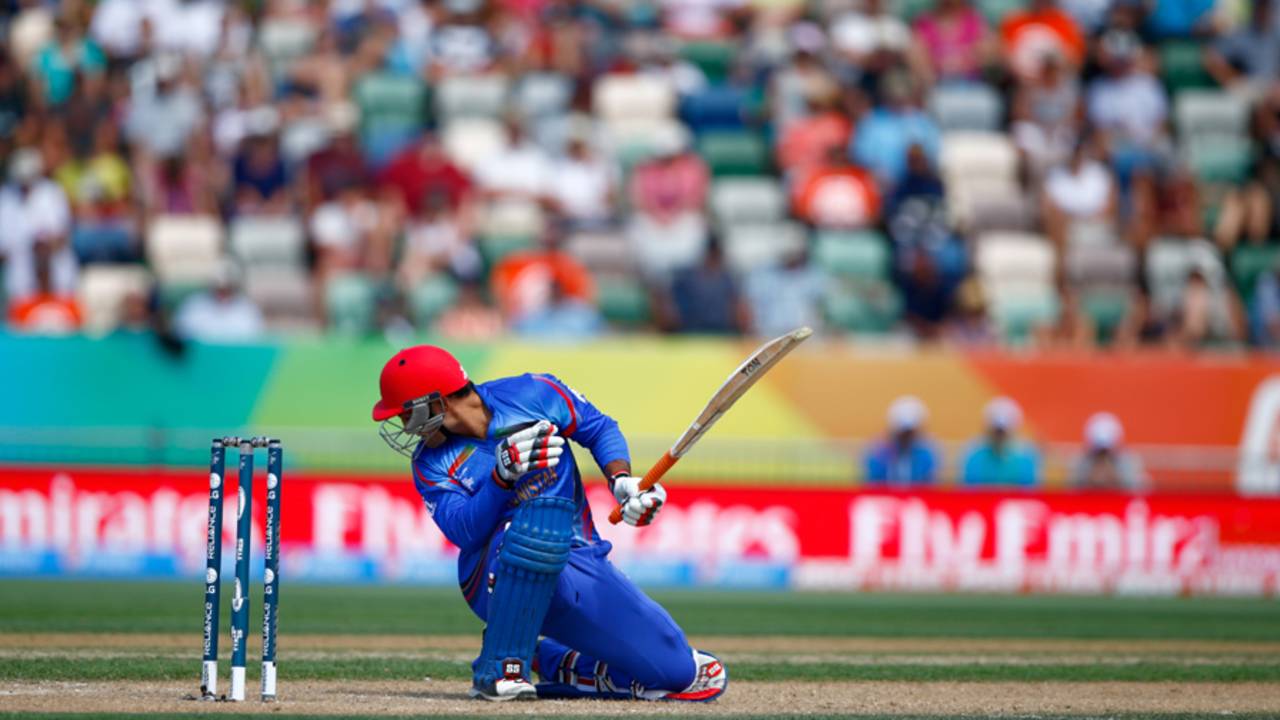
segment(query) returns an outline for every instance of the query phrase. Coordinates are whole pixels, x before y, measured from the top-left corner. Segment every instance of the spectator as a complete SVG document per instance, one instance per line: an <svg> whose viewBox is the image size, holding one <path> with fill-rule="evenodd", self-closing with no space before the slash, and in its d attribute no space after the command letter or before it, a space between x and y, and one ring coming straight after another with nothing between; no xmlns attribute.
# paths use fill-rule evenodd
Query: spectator
<svg viewBox="0 0 1280 720"><path fill-rule="evenodd" d="M1158 346L1167 345L1171 338L1171 327L1161 313L1157 312L1149 292L1145 286L1141 285L1134 290L1128 311L1116 329L1114 343L1117 349L1131 349L1143 346Z"/></svg>
<svg viewBox="0 0 1280 720"><path fill-rule="evenodd" d="M1146 30L1157 39L1176 38L1205 37L1214 34L1214 18L1215 0L1155 0L1151 5L1150 13L1146 18Z"/></svg>
<svg viewBox="0 0 1280 720"><path fill-rule="evenodd" d="M40 50L35 58L33 70L43 94L44 102L51 106L60 106L68 101L76 87L77 80L99 82L106 68L106 59L98 45L92 40L85 37L68 13L55 19L55 37Z"/></svg>
<svg viewBox="0 0 1280 720"><path fill-rule="evenodd" d="M880 215L880 192L875 178L866 170L851 163L842 149L836 148L830 151L826 163L796 174L792 188L792 205L797 217L818 227L847 229L868 227L876 223Z"/></svg>
<svg viewBox="0 0 1280 720"><path fill-rule="evenodd" d="M209 343L238 343L256 340L263 332L263 319L260 309L240 291L238 269L228 260L218 267L213 286L190 297L179 306L174 319L175 332L182 338Z"/></svg>
<svg viewBox="0 0 1280 720"><path fill-rule="evenodd" d="M46 335L64 335L77 331L82 323L82 315L75 297L69 293L54 293L51 274L51 247L46 244L37 244L33 250L35 289L31 294L14 298L9 310L9 323L12 328L20 333Z"/></svg>
<svg viewBox="0 0 1280 720"><path fill-rule="evenodd" d="M434 28L430 36L431 48L429 55L431 62L428 77L432 82L449 75L461 75L486 71L492 66L497 58L498 47L482 20L480 12L484 3L480 0L459 0L445 6L451 12L438 27Z"/></svg>
<svg viewBox="0 0 1280 720"><path fill-rule="evenodd" d="M736 280L725 264L721 242L713 236L707 244L706 251L700 265L677 272L673 280L671 295L674 305L675 316L670 324L681 333L711 334L738 334L746 329L747 312Z"/></svg>
<svg viewBox="0 0 1280 720"><path fill-rule="evenodd" d="M643 271L654 278L666 278L676 270L696 264L704 251L707 225L703 212L710 180L708 168L701 158L687 149L687 138L680 134L662 138L656 157L638 166L632 175L629 194L633 213L627 232L634 253Z"/></svg>
<svg viewBox="0 0 1280 720"><path fill-rule="evenodd" d="M131 99L125 127L128 140L151 157L164 158L182 155L191 137L203 122L204 114L199 97L195 90L181 80L181 60L175 56L161 55L155 61L156 85L154 93L137 94Z"/></svg>
<svg viewBox="0 0 1280 720"><path fill-rule="evenodd" d="M776 337L802 326L817 328L821 326L819 309L826 290L827 276L810 262L807 249L802 247L787 254L779 265L758 267L747 273L744 294L748 301L754 334L761 337Z"/></svg>
<svg viewBox="0 0 1280 720"><path fill-rule="evenodd" d="M792 124L804 118L810 111L808 106L813 99L828 95L838 97L839 85L828 69L823 64L817 53L825 39L820 29L814 28L812 33L799 32L793 34L796 47L788 62L775 70L771 77L770 87L772 118L780 136L785 135Z"/></svg>
<svg viewBox="0 0 1280 720"><path fill-rule="evenodd" d="M139 250L136 246L137 233L133 219L123 204L110 200L106 189L96 175L85 174L79 181L78 201L75 205L75 223L71 235L71 244L80 263L101 262L130 262L140 258Z"/></svg>
<svg viewBox="0 0 1280 720"><path fill-rule="evenodd" d="M306 159L303 175L306 208L310 211L327 198L335 197L341 189L354 186L367 186L371 179L360 150L355 132L359 121L359 110L349 102L330 106L325 113L325 122L330 134L329 143Z"/></svg>
<svg viewBox="0 0 1280 720"><path fill-rule="evenodd" d="M1139 63L1140 45L1137 36L1125 31L1110 31L1100 41L1099 62L1104 73L1090 83L1087 101L1088 117L1105 141L1122 183L1138 172L1162 171L1170 161L1166 126L1168 106L1163 85Z"/></svg>
<svg viewBox="0 0 1280 720"><path fill-rule="evenodd" d="M456 211L463 209L471 190L471 182L463 170L453 163L445 153L435 135L429 133L424 135L417 145L404 151L391 161L381 174L381 182L392 198L402 205L411 215L420 212L422 201L434 194L442 194L447 197L451 208Z"/></svg>
<svg viewBox="0 0 1280 720"><path fill-rule="evenodd" d="M1253 109L1253 137L1261 152L1252 167L1249 180L1241 187L1230 188L1223 200L1214 230L1214 238L1223 253L1229 252L1243 239L1254 244L1263 244L1268 238L1280 236L1280 216L1275 212L1280 196L1280 80L1273 83Z"/></svg>
<svg viewBox="0 0 1280 720"><path fill-rule="evenodd" d="M507 143L504 148L479 164L475 169L475 179L480 189L487 194L502 196L516 196L539 200L551 196L552 180L555 169L547 152L526 135L521 124L514 119L507 122Z"/></svg>
<svg viewBox="0 0 1280 720"><path fill-rule="evenodd" d="M407 291L434 273L446 272L456 277L471 279L479 278L483 269L483 261L471 238L468 227L449 206L445 195L432 195L423 205L422 212L411 219L405 234L404 245L398 271L400 285Z"/></svg>
<svg viewBox="0 0 1280 720"><path fill-rule="evenodd" d="M1068 163L1052 168L1045 179L1042 200L1042 210L1046 232L1060 254L1067 248L1067 239L1073 226L1080 224L1115 226L1118 202L1117 189L1109 169L1095 158L1091 143L1082 140L1075 148Z"/></svg>
<svg viewBox="0 0 1280 720"><path fill-rule="evenodd" d="M278 139L275 133L277 121L273 118L271 122L252 128L233 164L233 178L237 213L248 214L282 215L288 213L291 207L292 196L289 176L280 153Z"/></svg>
<svg viewBox="0 0 1280 720"><path fill-rule="evenodd" d="M888 409L888 436L867 449L865 456L865 480L869 484L897 487L929 486L937 483L937 465L939 456L936 448L924 436L922 426L927 417L927 408L917 397L908 395L897 398Z"/></svg>
<svg viewBox="0 0 1280 720"><path fill-rule="evenodd" d="M986 295L981 282L975 277L971 276L960 283L955 293L952 311L945 329L945 337L948 342L963 347L980 347L992 345L997 340L988 315Z"/></svg>
<svg viewBox="0 0 1280 720"><path fill-rule="evenodd" d="M619 177L616 168L606 160L598 156L584 137L570 139L567 156L557 161L553 169L554 182L549 183L557 211L576 229L591 229L605 227L612 221Z"/></svg>
<svg viewBox="0 0 1280 720"><path fill-rule="evenodd" d="M484 300L482 288L478 282L463 282L459 288L457 299L438 317L434 325L435 332L444 338L459 342L483 342L495 339L503 332L504 326L501 314Z"/></svg>
<svg viewBox="0 0 1280 720"><path fill-rule="evenodd" d="M886 73L882 87L883 105L874 110L857 125L850 148L850 154L854 162L872 171L884 188L894 188L906 174L908 150L914 145L920 146L932 163L936 161L941 139L938 125L921 109L918 90L912 86L910 78L901 72Z"/></svg>
<svg viewBox="0 0 1280 720"><path fill-rule="evenodd" d="M1055 0L1031 0L1029 7L1008 13L1002 21L1000 31L1003 57L1015 77L1025 80L1033 79L1039 73L1042 60L1046 54L1052 53L1062 58L1072 73L1082 67L1086 48L1085 39L1074 19L1057 7Z"/></svg>
<svg viewBox="0 0 1280 720"><path fill-rule="evenodd" d="M0 51L0 152L8 149L8 140L18 133L28 115L29 94L26 78L9 53Z"/></svg>
<svg viewBox="0 0 1280 720"><path fill-rule="evenodd" d="M1203 269L1194 266L1188 274L1180 302L1174 310L1171 325L1171 335L1175 344L1186 349L1195 349L1214 345L1231 343L1241 339L1242 331L1236 298L1226 288L1210 284Z"/></svg>
<svg viewBox="0 0 1280 720"><path fill-rule="evenodd" d="M561 249L559 235L553 227L544 232L539 249L513 253L505 257L493 270L490 280L494 296L505 318L512 322L539 312L555 297L561 299L572 297L584 303L593 305L595 301L595 285L588 270L576 259Z"/></svg>
<svg viewBox="0 0 1280 720"><path fill-rule="evenodd" d="M1077 146L1078 128L1083 109L1078 77L1067 68L1061 56L1051 52L1041 58L1039 71L1035 77L1019 82L1014 93L1012 111L1012 134L1019 151L1026 160L1034 178L1041 178L1048 169L1068 159L1073 149Z"/></svg>
<svg viewBox="0 0 1280 720"><path fill-rule="evenodd" d="M780 168L791 178L803 177L807 172L826 163L834 151L843 154L849 143L853 128L851 121L841 106L838 88L833 86L810 97L807 104L808 114L798 118L783 130L777 148L777 161Z"/></svg>
<svg viewBox="0 0 1280 720"><path fill-rule="evenodd" d="M217 207L215 192L208 182L208 169L192 163L180 154L164 158L150 167L150 172L141 179L141 196L143 207L149 215L164 214L184 214L211 215L216 213Z"/></svg>
<svg viewBox="0 0 1280 720"><path fill-rule="evenodd" d="M980 81L982 73L995 51L986 22L981 13L966 0L938 0L933 8L918 16L914 23L914 36L916 44L925 54L930 81L943 83Z"/></svg>
<svg viewBox="0 0 1280 720"><path fill-rule="evenodd" d="M1071 472L1071 486L1077 489L1100 490L1118 490L1132 493L1146 490L1147 480L1140 458L1135 454L1123 448L1123 427L1117 418L1109 412L1097 412L1088 419L1084 428L1084 450L1074 461Z"/></svg>
<svg viewBox="0 0 1280 720"><path fill-rule="evenodd" d="M836 17L830 28L831 48L838 66L861 75L863 89L871 93L878 89L884 73L901 64L911 46L911 32L906 23L888 10L882 0L864 0L861 12L854 10L847 11Z"/></svg>
<svg viewBox="0 0 1280 720"><path fill-rule="evenodd" d="M346 271L365 271L379 274L388 270L395 233L395 215L370 197L370 190L360 186L350 186L340 191L335 198L318 206L312 215L308 225L315 252L317 273L321 286L336 274Z"/></svg>
<svg viewBox="0 0 1280 720"><path fill-rule="evenodd" d="M604 321L596 307L580 297L567 293L557 281L552 280L549 285L550 293L546 303L539 308L528 313L516 321L513 328L517 334L526 337L547 340L570 341L586 340L601 334L604 328Z"/></svg>
<svg viewBox="0 0 1280 720"><path fill-rule="evenodd" d="M1009 487L1032 488L1040 484L1040 460L1038 452L1031 446L1017 440L1015 436L1022 419L1021 409L1011 398L997 397L988 403L984 411L987 427L985 436L975 441L965 453L962 462L961 484L970 487Z"/></svg>
<svg viewBox="0 0 1280 720"><path fill-rule="evenodd" d="M36 267L37 256L43 254L48 257L49 277L47 292L61 296L70 294L76 289L77 263L68 241L71 227L71 215L68 201L60 186L46 176L40 153L32 148L21 148L11 157L9 168L9 183L0 190L0 251L4 254L5 290L8 298L25 298L38 291Z"/></svg>
<svg viewBox="0 0 1280 720"><path fill-rule="evenodd" d="M1245 89L1256 94L1263 87L1262 83L1270 83L1280 76L1280 24L1272 6L1273 0L1255 0L1252 4L1251 21L1217 40L1206 49L1204 60L1205 68L1220 86Z"/></svg>

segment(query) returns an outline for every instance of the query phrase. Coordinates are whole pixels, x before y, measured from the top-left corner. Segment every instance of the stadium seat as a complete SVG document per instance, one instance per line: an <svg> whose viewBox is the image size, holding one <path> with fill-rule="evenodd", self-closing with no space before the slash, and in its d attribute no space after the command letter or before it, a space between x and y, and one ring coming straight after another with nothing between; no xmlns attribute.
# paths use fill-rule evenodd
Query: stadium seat
<svg viewBox="0 0 1280 720"><path fill-rule="evenodd" d="M832 275L860 281L878 281L888 279L891 259L888 239L875 230L862 231L819 231L816 235L814 258L817 264Z"/></svg>
<svg viewBox="0 0 1280 720"><path fill-rule="evenodd" d="M739 130L745 126L744 110L748 104L747 92L738 88L721 86L706 89L684 97L680 104L680 116L687 126L696 134L719 130Z"/></svg>
<svg viewBox="0 0 1280 720"><path fill-rule="evenodd" d="M698 150L715 176L763 175L768 171L769 163L768 151L765 142L757 135L746 132L733 132L720 131L706 133L698 141Z"/></svg>
<svg viewBox="0 0 1280 720"><path fill-rule="evenodd" d="M453 304L458 294L458 286L447 274L439 273L426 278L410 291L408 301L410 313L416 326L422 329L428 329L437 317Z"/></svg>
<svg viewBox="0 0 1280 720"><path fill-rule="evenodd" d="M206 284L212 281L217 271L222 254L222 225L216 217L201 216L162 215L152 220L147 228L145 241L147 261L161 283L181 283Z"/></svg>
<svg viewBox="0 0 1280 720"><path fill-rule="evenodd" d="M996 289L988 288L991 315L1007 340L1024 341L1035 328L1055 322L1061 310L1059 298L1052 286L1040 284L1028 284L1024 286L1003 286Z"/></svg>
<svg viewBox="0 0 1280 720"><path fill-rule="evenodd" d="M337 275L329 280L325 289L325 302L330 329L338 334L353 335L365 335L372 332L376 309L376 289L372 280L359 273Z"/></svg>
<svg viewBox="0 0 1280 720"><path fill-rule="evenodd" d="M1092 320L1101 343L1108 343L1114 335L1115 331L1129 311L1131 300L1131 289L1127 287L1109 287L1084 290L1080 295L1080 307L1082 312Z"/></svg>
<svg viewBox="0 0 1280 720"><path fill-rule="evenodd" d="M936 5L935 0L894 0L890 6L894 15L909 23L913 22L918 16L931 9Z"/></svg>
<svg viewBox="0 0 1280 720"><path fill-rule="evenodd" d="M725 225L778 221L786 215L786 198L780 183L772 178L760 177L756 178L728 178L715 181L711 188L709 201L713 216L718 224Z"/></svg>
<svg viewBox="0 0 1280 720"><path fill-rule="evenodd" d="M1226 282L1225 272L1214 245L1203 239L1160 238L1151 243L1146 252L1146 278L1153 304L1160 310L1167 312L1176 307L1180 299L1188 275L1193 268L1197 269L1204 275L1209 286L1216 289L1224 287Z"/></svg>
<svg viewBox="0 0 1280 720"><path fill-rule="evenodd" d="M1015 10L1023 9L1026 4L1025 0L979 0L976 6L990 25L998 28L1005 15Z"/></svg>
<svg viewBox="0 0 1280 720"><path fill-rule="evenodd" d="M523 236L533 240L541 235L546 225L546 217L542 208L537 202L523 198L513 197L505 197L489 202L480 214L479 234L483 236Z"/></svg>
<svg viewBox="0 0 1280 720"><path fill-rule="evenodd" d="M287 18L267 18L262 21L257 33L258 45L269 65L273 75L281 75L291 63L307 54L311 49L316 39L316 30L307 23L299 20Z"/></svg>
<svg viewBox="0 0 1280 720"><path fill-rule="evenodd" d="M572 101L573 83L564 75L548 72L527 73L519 82L515 91L515 105L521 115L526 118L538 118L558 115L566 111Z"/></svg>
<svg viewBox="0 0 1280 720"><path fill-rule="evenodd" d="M1254 150L1251 140L1242 136L1210 136L1200 137L1192 136L1182 146L1183 156L1189 167L1202 182L1238 184L1243 182L1247 179L1254 155Z"/></svg>
<svg viewBox="0 0 1280 720"><path fill-rule="evenodd" d="M859 283L833 282L828 287L823 300L824 315L831 326L856 333L884 333L894 329L902 313L902 299L896 288L888 283Z"/></svg>
<svg viewBox="0 0 1280 720"><path fill-rule="evenodd" d="M422 128L426 120L427 98L426 86L416 78L388 73L369 73L359 80L354 89L354 98L360 110L362 125L367 128L374 122L393 122L403 127Z"/></svg>
<svg viewBox="0 0 1280 720"><path fill-rule="evenodd" d="M330 140L331 134L328 124L321 118L314 117L300 119L289 122L283 127L280 138L281 154L287 166L296 166L304 162L312 155L326 146Z"/></svg>
<svg viewBox="0 0 1280 720"><path fill-rule="evenodd" d="M1003 122L1004 107L1001 98L991 86L980 84L965 84L961 85L945 85L935 88L929 98L929 110L944 133L957 131L990 132L999 130Z"/></svg>
<svg viewBox="0 0 1280 720"><path fill-rule="evenodd" d="M606 74L595 81L593 103L596 115L607 121L668 118L673 116L676 106L676 95L674 87L664 78L654 75L622 74Z"/></svg>
<svg viewBox="0 0 1280 720"><path fill-rule="evenodd" d="M952 222L975 235L996 231L1031 231L1036 223L1036 208L1032 200L1025 195L1019 187L1004 180L987 180L975 179L948 189L947 199L949 216Z"/></svg>
<svg viewBox="0 0 1280 720"><path fill-rule="evenodd" d="M314 298L309 271L301 266L274 265L258 266L249 265L244 271L243 288L247 296L257 304L262 311L267 323L278 329L300 329L314 324Z"/></svg>
<svg viewBox="0 0 1280 720"><path fill-rule="evenodd" d="M1186 90L1177 94L1174 99L1174 116L1178 133L1184 140L1197 137L1217 136L1243 137L1247 135L1249 119L1249 106L1239 95L1225 91L1215 90Z"/></svg>
<svg viewBox="0 0 1280 720"><path fill-rule="evenodd" d="M574 233L565 241L564 250L576 258L594 274L601 273L626 274L634 269L634 260L631 249L624 236L609 232L594 232L588 231Z"/></svg>
<svg viewBox="0 0 1280 720"><path fill-rule="evenodd" d="M508 97L509 85L507 78L499 73L482 74L454 75L443 78L437 86L434 99L436 116L442 123L465 118L498 118L503 115Z"/></svg>
<svg viewBox="0 0 1280 720"><path fill-rule="evenodd" d="M1260 276L1266 271L1280 267L1280 246L1272 245L1258 245L1246 244L1237 247L1231 255L1231 272L1232 278L1241 296L1247 303L1252 301L1254 289Z"/></svg>
<svg viewBox="0 0 1280 720"><path fill-rule="evenodd" d="M1054 249L1045 237L1031 233L993 232L977 237L975 265L978 273L986 283L999 285L1010 282L1022 283L1027 282L1051 286L1054 278Z"/></svg>
<svg viewBox="0 0 1280 720"><path fill-rule="evenodd" d="M301 267L304 262L305 243L304 230L300 221L293 216L242 216L232 222L229 229L229 242L232 253L247 267L253 268L266 266Z"/></svg>
<svg viewBox="0 0 1280 720"><path fill-rule="evenodd" d="M148 294L152 283L150 275L143 266L128 264L91 264L84 267L80 273L77 298L84 315L84 330L91 334L103 334L111 331L119 325L124 300L131 293Z"/></svg>
<svg viewBox="0 0 1280 720"><path fill-rule="evenodd" d="M383 167L402 151L413 145L421 134L421 128L395 119L386 120L371 120L363 124L360 133L360 143L362 154L368 165L375 169Z"/></svg>
<svg viewBox="0 0 1280 720"><path fill-rule="evenodd" d="M975 180L987 182L1000 182L1010 186L1016 184L1018 160L1016 150L1009 136L1000 133L952 132L943 137L940 153L939 165L944 179L951 187L964 185Z"/></svg>
<svg viewBox="0 0 1280 720"><path fill-rule="evenodd" d="M453 161L463 168L472 171L481 163L499 153L507 146L507 136L501 124L493 120L471 118L450 123L445 126L442 135L442 143L447 153Z"/></svg>
<svg viewBox="0 0 1280 720"><path fill-rule="evenodd" d="M739 271L746 272L758 267L766 267L780 261L783 257L804 247L807 241L803 226L793 222L754 224L728 227L723 234L725 256L730 266Z"/></svg>
<svg viewBox="0 0 1280 720"><path fill-rule="evenodd" d="M1175 95L1183 90L1215 87L1215 82L1203 66L1203 47L1200 42L1189 40L1170 40L1159 44L1159 56L1161 76L1169 92Z"/></svg>
<svg viewBox="0 0 1280 720"><path fill-rule="evenodd" d="M703 258L707 239L707 223L702 213L687 213L670 222L660 223L642 213L634 213L627 224L626 238L631 254L643 272L653 274L664 275L678 269L696 264Z"/></svg>
<svg viewBox="0 0 1280 720"><path fill-rule="evenodd" d="M680 49L680 56L685 60L697 66L705 75L710 83L715 84L724 82L731 72L738 50L734 44L724 42L702 41L686 42Z"/></svg>
<svg viewBox="0 0 1280 720"><path fill-rule="evenodd" d="M640 281L632 274L603 276L597 279L597 288L598 294L597 303L601 313L608 322L633 327L648 324L652 316L648 292Z"/></svg>
<svg viewBox="0 0 1280 720"><path fill-rule="evenodd" d="M1068 228L1066 242L1069 249L1079 246L1107 246L1114 245L1120 242L1119 228L1113 222L1102 220L1077 220L1070 223Z"/></svg>
<svg viewBox="0 0 1280 720"><path fill-rule="evenodd" d="M653 157L660 149L675 144L684 145L688 143L689 131L677 120L670 118L659 119L617 120L608 122L603 125L602 139L605 151L619 163L624 172L628 172L637 165Z"/></svg>
<svg viewBox="0 0 1280 720"><path fill-rule="evenodd" d="M1067 248L1065 260L1067 278L1073 284L1079 286L1130 286L1137 280L1137 255L1129 245L1115 244L1108 245L1092 244L1078 244Z"/></svg>

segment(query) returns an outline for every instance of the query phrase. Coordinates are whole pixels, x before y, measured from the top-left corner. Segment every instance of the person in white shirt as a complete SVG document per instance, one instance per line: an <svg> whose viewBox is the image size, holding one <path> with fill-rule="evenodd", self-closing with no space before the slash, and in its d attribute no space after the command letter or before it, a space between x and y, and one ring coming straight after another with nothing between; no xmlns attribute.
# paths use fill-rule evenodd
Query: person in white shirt
<svg viewBox="0 0 1280 720"><path fill-rule="evenodd" d="M538 199L546 197L552 189L553 165L546 151L527 136L518 121L512 121L507 124L508 142L506 148L480 163L476 170L476 180L483 191L496 195L512 195Z"/></svg>
<svg viewBox="0 0 1280 720"><path fill-rule="evenodd" d="M239 271L231 261L225 261L218 269L214 284L209 290L195 294L183 302L176 312L173 324L177 334L184 339L220 344L241 343L255 340L262 335L264 328L263 316L257 305L239 290Z"/></svg>
<svg viewBox="0 0 1280 720"><path fill-rule="evenodd" d="M48 252L51 292L58 294L69 294L75 291L78 271L77 261L68 241L71 224L71 213L67 198L61 187L45 175L40 153L32 148L23 148L14 153L9 166L9 183L0 190L0 255L4 256L5 292L9 298L25 297L36 290L35 258L36 246L43 245Z"/></svg>
<svg viewBox="0 0 1280 720"><path fill-rule="evenodd" d="M599 157L585 140L581 137L570 140L567 156L556 163L554 170L555 183L552 189L553 197L562 216L572 224L580 228L598 227L606 224L613 218L618 180L617 168L606 160Z"/></svg>
<svg viewBox="0 0 1280 720"><path fill-rule="evenodd" d="M1078 143L1069 161L1050 170L1044 182L1043 210L1046 232L1059 248L1063 248L1073 225L1081 222L1114 227L1118 203L1116 182L1109 167L1095 159L1091 142L1085 140Z"/></svg>

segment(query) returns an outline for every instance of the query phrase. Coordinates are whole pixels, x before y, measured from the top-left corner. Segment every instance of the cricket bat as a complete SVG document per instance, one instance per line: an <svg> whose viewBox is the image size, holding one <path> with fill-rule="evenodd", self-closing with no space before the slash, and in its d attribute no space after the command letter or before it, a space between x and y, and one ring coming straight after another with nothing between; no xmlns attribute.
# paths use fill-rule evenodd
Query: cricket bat
<svg viewBox="0 0 1280 720"><path fill-rule="evenodd" d="M646 473L639 486L640 491L651 489L700 438L766 373L799 344L812 335L810 327L801 327L766 343L760 347L737 368L725 381L693 422L680 436L675 443ZM619 504L611 513L609 519L612 524L618 524L622 519L623 509Z"/></svg>

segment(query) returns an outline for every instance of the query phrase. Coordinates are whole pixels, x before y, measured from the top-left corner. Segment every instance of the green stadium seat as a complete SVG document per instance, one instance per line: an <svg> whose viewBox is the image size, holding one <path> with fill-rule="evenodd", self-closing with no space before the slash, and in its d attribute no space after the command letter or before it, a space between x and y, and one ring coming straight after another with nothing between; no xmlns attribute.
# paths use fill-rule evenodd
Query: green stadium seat
<svg viewBox="0 0 1280 720"><path fill-rule="evenodd" d="M325 303L330 327L336 333L348 335L365 335L372 332L377 301L376 297L377 291L373 281L361 274L352 273L335 276L329 280L325 289Z"/></svg>
<svg viewBox="0 0 1280 720"><path fill-rule="evenodd" d="M605 319L614 324L633 327L648 324L651 320L651 311L648 292L640 282L631 276L616 276L602 279L598 284L598 306Z"/></svg>
<svg viewBox="0 0 1280 720"><path fill-rule="evenodd" d="M513 253L534 248L537 239L533 235L517 234L486 234L478 237L478 247L482 257L489 268L498 264L504 258Z"/></svg>
<svg viewBox="0 0 1280 720"><path fill-rule="evenodd" d="M1245 137L1221 136L1191 137L1183 146L1184 156L1189 166L1199 179L1204 182L1230 183L1235 184L1242 183L1247 179L1254 154L1254 149L1250 140Z"/></svg>
<svg viewBox="0 0 1280 720"><path fill-rule="evenodd" d="M1127 288L1115 288L1090 290L1083 293L1080 298L1081 311L1094 322L1100 340L1104 343L1109 343L1113 337L1116 330L1129 310L1131 296Z"/></svg>
<svg viewBox="0 0 1280 720"><path fill-rule="evenodd" d="M362 122L367 126L376 122L391 123L418 128L426 123L427 86L416 78L388 73L371 73L360 80L354 90L355 100L360 109Z"/></svg>
<svg viewBox="0 0 1280 720"><path fill-rule="evenodd" d="M915 20L918 16L931 9L936 5L936 0L894 0L891 6L893 14L909 23Z"/></svg>
<svg viewBox="0 0 1280 720"><path fill-rule="evenodd" d="M438 317L455 302L458 292L457 283L445 274L436 274L423 280L409 294L409 309L415 323L420 328L428 328Z"/></svg>
<svg viewBox="0 0 1280 720"><path fill-rule="evenodd" d="M1202 45L1196 41L1178 40L1163 42L1159 48L1159 58L1162 78L1171 95L1187 89L1214 88L1216 84L1204 67L1202 56Z"/></svg>
<svg viewBox="0 0 1280 720"><path fill-rule="evenodd" d="M874 230L860 231L828 231L818 231L814 251L814 256L817 264L832 275L849 279L878 281L889 279L890 253L888 241L882 234Z"/></svg>
<svg viewBox="0 0 1280 720"><path fill-rule="evenodd" d="M977 7L982 14L992 26L998 27L1004 16L1013 11L1024 8L1027 4L1026 0L978 0Z"/></svg>
<svg viewBox="0 0 1280 720"><path fill-rule="evenodd" d="M680 56L685 60L699 67L713 85L721 83L729 76L738 49L733 44L720 42L699 41L684 44L680 51Z"/></svg>
<svg viewBox="0 0 1280 720"><path fill-rule="evenodd" d="M896 288L885 282L850 283L837 281L832 283L824 297L824 313L831 326L852 332L881 334L892 330L897 324L902 312L902 300Z"/></svg>
<svg viewBox="0 0 1280 720"><path fill-rule="evenodd" d="M1011 294L996 298L992 303L992 313L1008 341L1017 342L1026 340L1032 331L1037 327L1055 322L1059 316L1060 306L1057 294L1050 287L1044 292L1037 292L1020 295Z"/></svg>
<svg viewBox="0 0 1280 720"><path fill-rule="evenodd" d="M1263 246L1247 244L1236 248L1232 254L1230 262L1232 279L1245 303L1251 302L1258 279L1266 271L1280 265L1280 246L1272 245Z"/></svg>
<svg viewBox="0 0 1280 720"><path fill-rule="evenodd" d="M745 132L709 132L698 139L698 151L707 163L713 174L718 177L747 175L751 176L767 174L769 165L768 152L765 142L756 134Z"/></svg>

